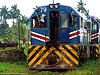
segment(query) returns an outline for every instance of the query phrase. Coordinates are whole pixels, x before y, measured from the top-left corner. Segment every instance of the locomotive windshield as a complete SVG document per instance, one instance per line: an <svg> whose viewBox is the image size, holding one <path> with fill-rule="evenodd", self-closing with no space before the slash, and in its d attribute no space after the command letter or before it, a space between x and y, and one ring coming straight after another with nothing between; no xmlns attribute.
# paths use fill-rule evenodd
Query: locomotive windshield
<svg viewBox="0 0 100 75"><path fill-rule="evenodd" d="M67 28L68 26L68 17L66 13L62 13L64 14L61 14L61 27L63 28Z"/></svg>
<svg viewBox="0 0 100 75"><path fill-rule="evenodd" d="M70 27L74 27L77 28L78 26L78 16L74 15L70 15L69 18L69 23Z"/></svg>
<svg viewBox="0 0 100 75"><path fill-rule="evenodd" d="M78 17L76 15L69 15L69 14L63 13L61 14L61 26L62 28L67 28L68 27L68 24L69 24L70 27L74 27L77 28L78 25ZM68 18L69 17L69 19ZM69 23L68 23L69 22Z"/></svg>
<svg viewBox="0 0 100 75"><path fill-rule="evenodd" d="M41 14L43 15L38 15L32 18L34 19L32 20L33 22L32 21L33 25L33 28L46 28L47 26L47 19L45 18L47 18L45 14Z"/></svg>

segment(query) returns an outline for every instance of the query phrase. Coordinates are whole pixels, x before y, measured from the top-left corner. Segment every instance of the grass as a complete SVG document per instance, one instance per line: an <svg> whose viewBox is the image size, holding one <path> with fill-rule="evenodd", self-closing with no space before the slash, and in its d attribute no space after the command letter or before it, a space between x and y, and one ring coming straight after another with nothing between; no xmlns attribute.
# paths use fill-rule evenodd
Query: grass
<svg viewBox="0 0 100 75"><path fill-rule="evenodd" d="M20 48L16 47L7 47L5 48L0 48L0 51L11 50L18 50Z"/></svg>
<svg viewBox="0 0 100 75"><path fill-rule="evenodd" d="M0 72L2 73L6 72L7 73L12 73L12 72L16 73L20 72L18 73L23 73L27 71L28 69L27 65L23 62L17 62L19 63L15 62L14 63L8 62L0 62Z"/></svg>
<svg viewBox="0 0 100 75"><path fill-rule="evenodd" d="M65 74L72 75L100 75L100 58L96 60L91 60L93 61L90 60L86 61L84 65L80 66L80 68L78 68L75 70L70 71L64 74L67 75Z"/></svg>
<svg viewBox="0 0 100 75"><path fill-rule="evenodd" d="M29 70L26 62L13 62L15 63L7 62L0 62L0 72L1 74L0 75L3 73L12 73L17 74L15 73L22 75L20 74L24 74L33 75L31 74L36 75L100 75L100 57L99 59L91 61L92 60L85 61L87 62L83 63L85 64L76 69L71 70L67 70L64 72L59 72L61 73L57 72L45 71L40 71L36 70L36 71Z"/></svg>

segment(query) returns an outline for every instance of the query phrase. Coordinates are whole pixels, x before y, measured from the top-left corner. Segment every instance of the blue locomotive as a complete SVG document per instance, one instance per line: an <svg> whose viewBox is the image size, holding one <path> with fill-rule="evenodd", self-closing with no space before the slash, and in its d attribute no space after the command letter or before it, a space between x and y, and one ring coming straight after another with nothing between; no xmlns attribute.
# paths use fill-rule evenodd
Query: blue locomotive
<svg viewBox="0 0 100 75"><path fill-rule="evenodd" d="M98 36L99 38L99 25L97 21L92 17L88 16L85 18L83 17L76 11L71 7L69 6L61 5L58 3L56 4L50 4L47 6L45 6L37 7L34 12L31 16L31 26L30 24L31 32L31 44L28 48L28 59L27 57L29 69L67 69L74 68L78 67L81 62L88 58L94 59L98 58L99 47L98 40L99 42Z"/></svg>

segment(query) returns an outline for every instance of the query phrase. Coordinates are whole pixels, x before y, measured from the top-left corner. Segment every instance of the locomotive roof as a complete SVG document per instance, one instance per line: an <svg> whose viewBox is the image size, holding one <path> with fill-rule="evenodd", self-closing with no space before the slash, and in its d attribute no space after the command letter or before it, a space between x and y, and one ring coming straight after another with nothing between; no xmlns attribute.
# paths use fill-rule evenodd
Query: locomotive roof
<svg viewBox="0 0 100 75"><path fill-rule="evenodd" d="M36 7L32 15L31 14L31 18L34 16L36 16L36 13L34 12L38 11L38 14L45 14L49 12L50 10L54 11L52 10L56 11L54 10L61 11L66 11L71 14L72 11L74 11L74 14L78 16L80 16L77 11L72 8L72 7L64 5L61 5L57 3L59 6L59 8L58 9L54 8L50 9L49 6L52 5L57 5L55 4L48 4L50 5ZM45 12L44 13L44 11L45 11Z"/></svg>

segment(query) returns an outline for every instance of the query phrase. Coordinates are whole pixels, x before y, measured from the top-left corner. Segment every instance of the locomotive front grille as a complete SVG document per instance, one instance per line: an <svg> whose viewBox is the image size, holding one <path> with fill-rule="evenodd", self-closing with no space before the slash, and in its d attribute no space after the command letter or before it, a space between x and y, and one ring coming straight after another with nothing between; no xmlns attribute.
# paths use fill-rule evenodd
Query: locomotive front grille
<svg viewBox="0 0 100 75"><path fill-rule="evenodd" d="M73 67L78 67L79 65L79 60L78 49L78 45L74 44L72 45L62 45L54 47L52 46L51 48L47 48L44 46L39 45L35 46L29 46L28 49L28 56L27 61L28 59L28 65L30 69L52 69L50 68L57 69L67 69Z"/></svg>

